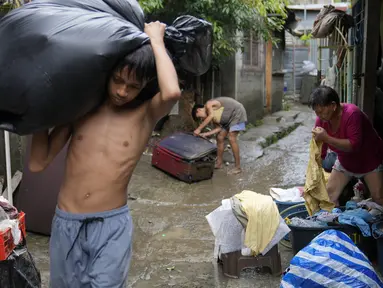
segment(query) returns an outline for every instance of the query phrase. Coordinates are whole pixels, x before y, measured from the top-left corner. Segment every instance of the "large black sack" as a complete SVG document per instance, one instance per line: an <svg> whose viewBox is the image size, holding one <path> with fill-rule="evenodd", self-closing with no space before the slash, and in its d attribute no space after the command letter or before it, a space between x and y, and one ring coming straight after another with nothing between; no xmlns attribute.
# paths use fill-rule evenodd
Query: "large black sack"
<svg viewBox="0 0 383 288"><path fill-rule="evenodd" d="M104 100L107 80L118 60L150 40L144 32L144 15L136 0L36 0L11 12L0 20L0 128L22 135L59 125L73 122L95 108ZM201 75L209 69L211 58L211 26L208 22L189 16L183 16L175 20L174 26L166 27L165 43L178 66L197 75ZM154 82L152 86L138 96L146 101L158 88Z"/></svg>
<svg viewBox="0 0 383 288"><path fill-rule="evenodd" d="M23 239L22 243L18 245L18 246L6 260L0 262L0 288L41 288L41 277L40 272L37 268L34 260L32 256L28 251L26 242L25 235L22 235Z"/></svg>

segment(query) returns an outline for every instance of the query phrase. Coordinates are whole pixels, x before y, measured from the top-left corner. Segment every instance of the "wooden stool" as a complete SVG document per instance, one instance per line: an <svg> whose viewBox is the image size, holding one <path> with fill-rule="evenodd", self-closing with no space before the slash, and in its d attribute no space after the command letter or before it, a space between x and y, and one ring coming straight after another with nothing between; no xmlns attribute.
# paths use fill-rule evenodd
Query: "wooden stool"
<svg viewBox="0 0 383 288"><path fill-rule="evenodd" d="M253 256L242 256L240 251L230 252L232 253L221 254L221 258L217 260L223 264L223 272L225 276L233 278L239 278L241 271L246 268L269 268L272 275L275 276L279 276L282 274L281 259L277 244L265 255Z"/></svg>

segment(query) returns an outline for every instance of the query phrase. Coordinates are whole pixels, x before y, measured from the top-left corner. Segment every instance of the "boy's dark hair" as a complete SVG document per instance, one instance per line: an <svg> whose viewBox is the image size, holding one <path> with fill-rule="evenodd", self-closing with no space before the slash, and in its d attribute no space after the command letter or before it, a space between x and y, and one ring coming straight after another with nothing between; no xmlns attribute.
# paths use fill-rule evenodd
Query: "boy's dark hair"
<svg viewBox="0 0 383 288"><path fill-rule="evenodd" d="M200 104L195 104L193 108L192 109L192 116L195 122L196 121L198 120L196 113L197 115L197 110L205 107L204 105Z"/></svg>
<svg viewBox="0 0 383 288"><path fill-rule="evenodd" d="M118 71L120 71L126 67L129 67L129 74L134 72L137 81L141 83L149 81L156 77L157 77L156 63L154 53L151 44L145 44L140 47L127 55L117 64L116 69Z"/></svg>
<svg viewBox="0 0 383 288"><path fill-rule="evenodd" d="M313 109L315 109L315 107L320 106L322 107L327 106L335 102L338 107L340 104L340 100L338 94L335 90L330 87L326 86L319 86L319 87L315 89L312 93L310 97L309 106Z"/></svg>

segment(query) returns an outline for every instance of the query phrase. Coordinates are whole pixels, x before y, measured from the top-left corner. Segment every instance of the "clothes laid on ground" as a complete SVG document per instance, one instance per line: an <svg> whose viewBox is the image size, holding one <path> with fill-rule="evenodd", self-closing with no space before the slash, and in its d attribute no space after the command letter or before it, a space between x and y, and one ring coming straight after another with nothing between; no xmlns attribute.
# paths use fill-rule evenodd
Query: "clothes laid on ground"
<svg viewBox="0 0 383 288"><path fill-rule="evenodd" d="M368 259L345 233L335 230L327 230L318 236L307 246L296 254L290 263L290 265L282 279L280 287L285 288L299 287L303 288L320 287L349 287L353 288L366 287L383 287L383 283L375 271Z"/></svg>
<svg viewBox="0 0 383 288"><path fill-rule="evenodd" d="M280 221L280 217L278 209L272 197L256 193L248 190L245 190L234 196L241 201L243 211L245 212L248 220L248 223L246 229L245 242L244 244L253 251L256 256L268 246L278 228Z"/></svg>
<svg viewBox="0 0 383 288"><path fill-rule="evenodd" d="M324 128L330 136L339 139L349 139L353 148L352 152L344 152L330 145L324 144L322 147L322 159L325 159L328 147L333 151L337 153L340 164L348 171L354 173L362 174L370 172L377 168L383 161L383 142L379 137L368 118L356 105L343 103L342 106L342 113L340 127L334 134L329 126L329 122L321 121L318 116L316 120L315 126Z"/></svg>
<svg viewBox="0 0 383 288"><path fill-rule="evenodd" d="M247 122L247 116L246 111L243 105L237 101L232 98L228 97L219 97L214 99L215 100L221 103L222 107L218 110L214 116L220 122L218 122L224 129L229 130L233 126L238 124Z"/></svg>
<svg viewBox="0 0 383 288"><path fill-rule="evenodd" d="M326 188L326 182L325 175L321 163L321 155L322 143L317 143L313 137L310 142L310 148L309 161L306 173L306 179L303 198L304 197L307 210L310 216L322 209L330 212L335 206L330 200Z"/></svg>

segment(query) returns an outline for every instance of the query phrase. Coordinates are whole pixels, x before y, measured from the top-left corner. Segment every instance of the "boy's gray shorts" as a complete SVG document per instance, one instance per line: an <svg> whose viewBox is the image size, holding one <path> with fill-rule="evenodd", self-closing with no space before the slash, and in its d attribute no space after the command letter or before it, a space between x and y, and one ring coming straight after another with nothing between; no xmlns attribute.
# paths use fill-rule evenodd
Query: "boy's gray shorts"
<svg viewBox="0 0 383 288"><path fill-rule="evenodd" d="M131 257L133 225L128 206L124 206L118 209L94 214L73 214L65 212L57 208L52 225L52 230L50 242L50 287L55 288L85 288L106 287L110 288L125 287Z"/></svg>

